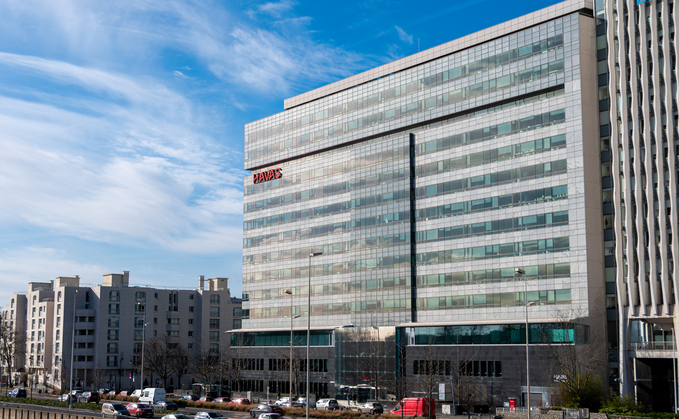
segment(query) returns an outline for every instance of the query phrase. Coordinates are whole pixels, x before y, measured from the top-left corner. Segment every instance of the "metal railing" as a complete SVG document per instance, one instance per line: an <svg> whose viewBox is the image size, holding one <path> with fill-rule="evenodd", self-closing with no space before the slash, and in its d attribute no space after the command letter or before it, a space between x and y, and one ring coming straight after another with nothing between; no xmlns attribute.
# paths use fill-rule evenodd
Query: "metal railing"
<svg viewBox="0 0 679 419"><path fill-rule="evenodd" d="M629 345L631 350L674 350L674 342L670 341L660 341L658 342L633 342Z"/></svg>

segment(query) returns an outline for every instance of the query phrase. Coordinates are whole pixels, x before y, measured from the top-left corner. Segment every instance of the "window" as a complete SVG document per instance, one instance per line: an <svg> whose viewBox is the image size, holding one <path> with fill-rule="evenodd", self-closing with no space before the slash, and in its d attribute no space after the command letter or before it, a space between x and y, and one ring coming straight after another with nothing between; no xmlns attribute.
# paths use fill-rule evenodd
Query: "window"
<svg viewBox="0 0 679 419"><path fill-rule="evenodd" d="M115 329L111 330L108 330L108 340L111 341L115 341L119 340L119 330Z"/></svg>
<svg viewBox="0 0 679 419"><path fill-rule="evenodd" d="M219 354L219 344L212 343L214 344L210 344L209 353L212 354Z"/></svg>
<svg viewBox="0 0 679 419"><path fill-rule="evenodd" d="M194 306L189 306L189 312L194 312Z"/></svg>
<svg viewBox="0 0 679 419"><path fill-rule="evenodd" d="M188 337L193 337L193 331L188 331Z"/></svg>
<svg viewBox="0 0 679 419"><path fill-rule="evenodd" d="M242 320L240 319L234 319L233 322L233 329L238 329L242 328Z"/></svg>
<svg viewBox="0 0 679 419"><path fill-rule="evenodd" d="M35 317L36 315L36 307L33 307L32 310L32 317Z"/></svg>
<svg viewBox="0 0 679 419"><path fill-rule="evenodd" d="M107 346L107 353L110 354L117 354L119 349L118 343L108 343Z"/></svg>
<svg viewBox="0 0 679 419"><path fill-rule="evenodd" d="M108 314L120 314L120 311L119 304L109 304Z"/></svg>
<svg viewBox="0 0 679 419"><path fill-rule="evenodd" d="M209 334L209 338L210 342L219 342L219 331L210 331Z"/></svg>
<svg viewBox="0 0 679 419"><path fill-rule="evenodd" d="M60 315L61 315L61 304L57 304L57 313L55 314Z"/></svg>
<svg viewBox="0 0 679 419"><path fill-rule="evenodd" d="M220 315L220 308L218 307L210 307L210 317L219 317Z"/></svg>
<svg viewBox="0 0 679 419"><path fill-rule="evenodd" d="M190 300L194 300L194 294L190 294L189 297Z"/></svg>
<svg viewBox="0 0 679 419"><path fill-rule="evenodd" d="M219 329L219 319L210 319L209 324L209 328L212 329Z"/></svg>
<svg viewBox="0 0 679 419"><path fill-rule="evenodd" d="M109 318L108 319L108 327L119 327L119 317L111 317Z"/></svg>
<svg viewBox="0 0 679 419"><path fill-rule="evenodd" d="M237 307L233 309L233 316L236 317L242 317L242 308L238 307Z"/></svg>
<svg viewBox="0 0 679 419"><path fill-rule="evenodd" d="M109 291L109 301L113 301L117 302L120 301L120 292L118 291Z"/></svg>
<svg viewBox="0 0 679 419"><path fill-rule="evenodd" d="M158 293L154 293L154 298L157 299L158 299Z"/></svg>
<svg viewBox="0 0 679 419"><path fill-rule="evenodd" d="M135 301L140 302L145 302L146 300L146 293L144 292L135 292Z"/></svg>
<svg viewBox="0 0 679 419"><path fill-rule="evenodd" d="M118 363L117 360L117 356L107 356L107 367L117 367Z"/></svg>
<svg viewBox="0 0 679 419"><path fill-rule="evenodd" d="M85 294L85 301L88 302L90 301L90 291L87 291Z"/></svg>
<svg viewBox="0 0 679 419"><path fill-rule="evenodd" d="M168 336L171 337L179 337L179 331L170 331L169 333L168 331Z"/></svg>
<svg viewBox="0 0 679 419"><path fill-rule="evenodd" d="M59 353L60 351L60 343L56 343L55 346L55 353Z"/></svg>
<svg viewBox="0 0 679 419"><path fill-rule="evenodd" d="M142 330L135 330L134 333L134 340L137 341L142 341L144 336L144 331Z"/></svg>
<svg viewBox="0 0 679 419"><path fill-rule="evenodd" d="M154 305L154 312L157 312L158 310L158 306L156 305Z"/></svg>
<svg viewBox="0 0 679 419"><path fill-rule="evenodd" d="M220 295L216 294L214 294L210 296L210 304L220 304Z"/></svg>
<svg viewBox="0 0 679 419"><path fill-rule="evenodd" d="M140 317L135 317L134 322L134 327L137 328L143 328L144 326L144 318Z"/></svg>
<svg viewBox="0 0 679 419"><path fill-rule="evenodd" d="M56 322L56 326L57 328L61 326L61 318L59 317L57 317Z"/></svg>
<svg viewBox="0 0 679 419"><path fill-rule="evenodd" d="M57 330L56 333L56 340L60 340L60 330ZM35 332L31 332L31 340L33 340L33 333Z"/></svg>
<svg viewBox="0 0 679 419"><path fill-rule="evenodd" d="M135 304L135 314L145 314L145 305L139 304Z"/></svg>
<svg viewBox="0 0 679 419"><path fill-rule="evenodd" d="M187 346L188 349L193 349L193 343L188 343Z"/></svg>
<svg viewBox="0 0 679 419"><path fill-rule="evenodd" d="M188 319L188 323L189 325L193 325L194 323L194 319Z"/></svg>
<svg viewBox="0 0 679 419"><path fill-rule="evenodd" d="M134 343L133 350L134 353L137 354L141 354L143 349L143 344L141 343Z"/></svg>
<svg viewBox="0 0 679 419"><path fill-rule="evenodd" d="M167 324L178 325L179 325L179 319L175 318L176 319L167 319Z"/></svg>

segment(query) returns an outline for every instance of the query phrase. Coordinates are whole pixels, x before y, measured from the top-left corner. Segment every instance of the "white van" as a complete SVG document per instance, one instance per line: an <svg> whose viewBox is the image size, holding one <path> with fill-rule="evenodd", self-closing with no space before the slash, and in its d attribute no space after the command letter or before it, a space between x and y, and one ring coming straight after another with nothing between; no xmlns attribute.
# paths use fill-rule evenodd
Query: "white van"
<svg viewBox="0 0 679 419"><path fill-rule="evenodd" d="M166 393L164 388L145 388L143 391L141 396L138 401L141 403L147 403L152 404L156 402L162 401L166 401Z"/></svg>
<svg viewBox="0 0 679 419"><path fill-rule="evenodd" d="M131 397L137 397L137 398L141 397L143 390L139 389L136 389L131 395Z"/></svg>

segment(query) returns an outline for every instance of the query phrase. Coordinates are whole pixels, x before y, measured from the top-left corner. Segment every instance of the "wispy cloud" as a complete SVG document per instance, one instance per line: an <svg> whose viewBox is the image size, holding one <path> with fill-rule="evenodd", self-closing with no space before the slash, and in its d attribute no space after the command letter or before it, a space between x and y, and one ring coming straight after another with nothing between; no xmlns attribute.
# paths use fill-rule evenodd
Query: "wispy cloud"
<svg viewBox="0 0 679 419"><path fill-rule="evenodd" d="M412 45L413 43L413 36L406 33L407 32L400 27L398 26L394 26L397 31L400 40L407 43Z"/></svg>

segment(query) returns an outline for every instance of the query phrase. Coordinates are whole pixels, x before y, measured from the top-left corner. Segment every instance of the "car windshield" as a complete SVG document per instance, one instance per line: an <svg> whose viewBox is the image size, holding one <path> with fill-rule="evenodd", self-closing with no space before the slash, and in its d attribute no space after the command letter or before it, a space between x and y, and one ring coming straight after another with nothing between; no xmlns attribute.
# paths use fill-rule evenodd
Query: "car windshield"
<svg viewBox="0 0 679 419"><path fill-rule="evenodd" d="M208 412L209 417L213 418L217 418L222 417L222 415L218 413L214 412Z"/></svg>
<svg viewBox="0 0 679 419"><path fill-rule="evenodd" d="M121 410L126 409L124 408L126 407L119 403L115 403L111 406L116 410Z"/></svg>

